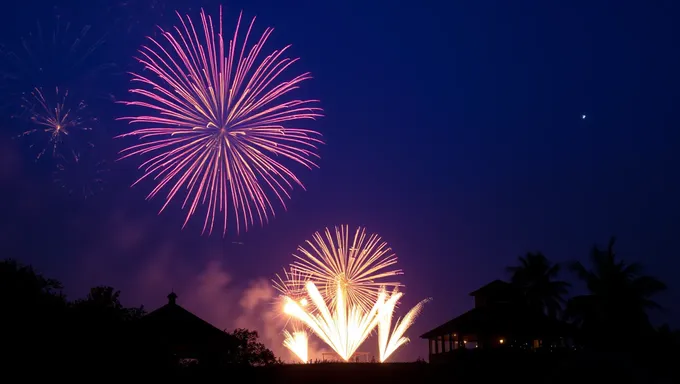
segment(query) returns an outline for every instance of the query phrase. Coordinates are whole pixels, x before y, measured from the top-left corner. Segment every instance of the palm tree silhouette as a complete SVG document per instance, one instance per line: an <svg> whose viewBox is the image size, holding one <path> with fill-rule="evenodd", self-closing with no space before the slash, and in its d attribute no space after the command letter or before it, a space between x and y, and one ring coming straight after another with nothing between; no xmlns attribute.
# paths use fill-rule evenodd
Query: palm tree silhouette
<svg viewBox="0 0 680 384"><path fill-rule="evenodd" d="M511 275L511 282L521 290L526 305L531 309L544 313L553 318L556 318L561 313L562 305L565 301L564 297L568 292L570 284L564 281L557 280L561 268L559 264L550 262L541 252L537 253L528 253L524 256L518 257L518 265L505 268Z"/></svg>
<svg viewBox="0 0 680 384"><path fill-rule="evenodd" d="M619 347L622 341L626 341L643 336L652 330L647 314L647 309L659 309L660 305L650 298L656 294L665 290L667 286L656 278L642 274L643 269L640 263L627 263L617 258L614 251L615 237L611 237L606 251L594 246L590 254L591 268L589 269L579 262L574 262L570 269L586 284L589 294L578 296L571 299L568 306L568 313L582 328L586 342L603 344L613 347Z"/></svg>

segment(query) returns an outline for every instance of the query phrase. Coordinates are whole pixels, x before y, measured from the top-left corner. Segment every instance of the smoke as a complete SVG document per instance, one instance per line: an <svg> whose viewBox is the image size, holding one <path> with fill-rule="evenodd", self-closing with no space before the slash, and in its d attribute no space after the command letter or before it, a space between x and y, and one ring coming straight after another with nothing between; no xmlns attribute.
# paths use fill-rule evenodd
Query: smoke
<svg viewBox="0 0 680 384"><path fill-rule="evenodd" d="M192 273L187 265L171 257L168 252L159 252L158 257L153 259L142 269L137 278L136 296L155 305L146 309L152 310L165 303L165 297L171 288L178 296L177 303L218 328L231 331L237 328L244 328L258 332L259 340L278 357L287 362L297 362L297 358L284 346L282 332L287 323L287 318L281 314L277 292L272 288L270 280L263 277L252 280L245 287L239 286L222 262L218 260L209 260L198 273ZM309 354L311 359L321 358L321 353L327 351L319 349L314 341L310 339Z"/></svg>
<svg viewBox="0 0 680 384"><path fill-rule="evenodd" d="M240 288L232 278L222 262L215 260L209 261L196 276L183 277L177 262L170 259L167 256L151 261L138 277L139 291L148 296L153 292L155 299L148 297L148 301L156 301L168 293L160 291L157 287L170 286L171 282L175 284L173 289L178 295L178 304L217 327L231 331L237 328L244 328L258 332L259 340L279 358L287 362L298 362L297 358L284 346L282 333L289 320L281 313L278 292L273 289L270 280L263 277L252 280L245 288ZM321 359L324 352L330 352L330 350L321 348L316 340L310 337L309 352L310 359Z"/></svg>
<svg viewBox="0 0 680 384"><path fill-rule="evenodd" d="M46 189L36 187L36 181L24 174L20 157L5 141L0 140L0 159L11 167L0 170L0 181L12 187L17 198L2 206L16 223L0 233L0 249L6 255L15 255L23 262L33 265L48 276L57 278L65 283L67 297L74 299L85 296L90 287L102 285L112 286L122 292L121 299L126 306L138 306L143 304L148 313L167 303L167 295L173 290L178 296L178 304L220 329L246 328L258 332L260 341L284 361L297 362L297 358L283 346L283 331L287 324L287 318L280 313L278 293L270 286L271 282L266 270L258 270L260 278L244 279L238 266L229 263L239 258L230 243L218 238L197 238L195 232L181 232L170 214L159 217L155 209L142 200L136 204L128 194L100 195L79 207L69 206L65 210L61 200L50 195L42 196ZM320 348L321 342L310 335L309 355L311 359L321 359L321 353L331 351ZM41 241L35 241L36 232L42 235Z"/></svg>
<svg viewBox="0 0 680 384"><path fill-rule="evenodd" d="M278 308L276 301L277 296L276 292L271 286L270 280L260 278L251 282L241 295L239 302L240 315L234 320L234 327L239 328L245 328L253 330L257 330L261 341L271 349L275 354L284 360L291 361L292 357L291 353L282 345L283 338L281 334L286 322L284 318L279 315Z"/></svg>

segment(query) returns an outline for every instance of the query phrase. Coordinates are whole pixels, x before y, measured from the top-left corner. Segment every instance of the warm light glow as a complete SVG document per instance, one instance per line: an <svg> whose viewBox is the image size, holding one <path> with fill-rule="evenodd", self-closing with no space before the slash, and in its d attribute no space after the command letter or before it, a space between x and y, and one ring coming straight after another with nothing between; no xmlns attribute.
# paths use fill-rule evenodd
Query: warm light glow
<svg viewBox="0 0 680 384"><path fill-rule="evenodd" d="M290 350L300 359L302 363L307 363L308 359L308 334L304 331L296 331L291 334L291 333L284 329L284 346Z"/></svg>
<svg viewBox="0 0 680 384"><path fill-rule="evenodd" d="M501 344L505 343L504 342L504 339L500 339L499 342Z"/></svg>
<svg viewBox="0 0 680 384"><path fill-rule="evenodd" d="M302 322L339 355L343 360L348 361L357 349L361 345L378 323L377 315L380 305L384 302L385 290L380 291L379 299L368 313L360 307L346 303L342 288L338 283L336 306L332 313L314 283L309 282L305 285L312 303L318 313L314 315L306 311L295 301L288 298L284 308L284 313Z"/></svg>
<svg viewBox="0 0 680 384"><path fill-rule="evenodd" d="M348 361L377 326L380 362L384 362L401 346L409 341L405 334L428 300L422 300L392 326L392 321L396 307L403 294L397 290L401 283L394 281L381 282L384 277L400 275L402 270L391 269L396 262L396 257L388 246L375 234L367 238L364 228L357 229L350 244L350 235L347 225L335 229L335 238L327 228L324 236L317 232L312 241L307 241L310 251L302 247L297 248L304 256L295 256L296 260L284 274L273 280L274 286L281 294L283 314L289 316L294 325L303 325L331 348L343 360ZM388 293L386 286L393 287L392 292Z"/></svg>
<svg viewBox="0 0 680 384"><path fill-rule="evenodd" d="M283 269L283 275L276 274L276 278L272 280L273 286L281 295L283 297L289 297L300 302L301 305L305 306L307 301L306 298L307 293L306 290L305 285L309 278L304 274L295 269Z"/></svg>
<svg viewBox="0 0 680 384"><path fill-rule="evenodd" d="M240 15L233 37L224 42L221 7L217 26L202 9L198 32L191 18L180 18L181 26L161 33L162 39L149 38L150 44L141 48L138 61L144 66L144 74L132 73L132 81L145 87L132 89L130 93L143 97L141 101L129 101L124 104L148 109L144 114L122 118L145 126L118 137L134 137L142 142L122 150L123 158L139 155L150 157L139 166L145 172L134 184L149 178L157 183L146 198L151 199L165 189L167 198L161 212L177 197L187 209L184 227L200 206L207 205L202 231L212 232L218 214L222 216L224 231L226 235L228 216L234 214L236 231L246 230L258 220L262 226L275 213L270 194L285 208L285 200L290 198L289 192L296 185L303 187L302 183L285 162L298 164L309 169L316 167L317 145L322 143L319 133L311 130L283 126L294 122L321 117L321 109L310 105L318 100L279 100L312 77L307 72L283 82L278 77L298 60L283 56L288 47L277 50L258 61L260 54L273 29L267 28L254 46L248 47L248 38L251 34L254 20L250 23L243 41L239 41Z"/></svg>
<svg viewBox="0 0 680 384"><path fill-rule="evenodd" d="M379 293L378 298L369 312L365 311L361 307L347 302L343 290L339 283L336 292L337 296L335 308L331 311L323 297L313 282L307 282L306 287L317 315L304 310L295 300L287 298L283 309L284 313L300 321L329 346L344 360L348 361L377 325L379 337L380 362L384 362L394 351L409 341L404 335L406 331L413 323L427 300L423 300L407 313L403 319L398 319L393 331L391 327L391 323L395 306L403 294L395 291L389 296L383 288Z"/></svg>

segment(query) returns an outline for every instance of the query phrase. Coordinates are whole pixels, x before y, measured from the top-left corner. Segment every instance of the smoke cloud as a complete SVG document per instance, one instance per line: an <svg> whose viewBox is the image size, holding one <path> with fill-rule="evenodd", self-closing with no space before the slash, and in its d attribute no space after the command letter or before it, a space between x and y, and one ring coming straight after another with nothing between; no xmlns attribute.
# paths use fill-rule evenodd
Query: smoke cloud
<svg viewBox="0 0 680 384"><path fill-rule="evenodd" d="M219 328L229 330L244 328L257 331L261 342L274 352L276 356L287 362L297 362L297 358L283 346L282 330L287 326L287 318L281 314L278 293L272 288L270 280L263 277L251 281L243 288L239 288L222 262L215 260L207 262L204 268L196 275L182 276L183 267L176 260L172 260L167 253L161 253L159 258L151 260L137 278L139 292L146 296L154 295L156 299L148 297L149 301L158 302L158 297L164 297L168 292L160 291L158 287L167 287L174 284L173 289L178 295L178 304ZM320 348L314 340L310 340L309 355L311 359L321 359L321 354L329 350ZM156 307L147 309L152 311Z"/></svg>

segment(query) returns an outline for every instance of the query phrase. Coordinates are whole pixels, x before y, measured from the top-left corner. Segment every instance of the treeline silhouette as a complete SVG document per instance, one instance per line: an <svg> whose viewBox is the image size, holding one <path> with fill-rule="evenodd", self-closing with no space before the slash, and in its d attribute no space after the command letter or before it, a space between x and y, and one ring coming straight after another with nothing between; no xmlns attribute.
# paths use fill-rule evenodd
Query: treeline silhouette
<svg viewBox="0 0 680 384"><path fill-rule="evenodd" d="M161 343L151 343L140 334L143 330L136 325L146 313L144 307L124 307L120 301L120 292L109 286L93 287L84 298L69 300L62 292L63 286L59 281L42 276L31 267L11 259L0 261L0 306L2 313L0 317L0 348L7 367L27 372L33 369L52 369L54 373L73 369L102 370L117 374L130 371L169 372L192 367L192 362L178 360L171 349ZM231 341L225 353L221 355L218 365L249 366L260 366L280 363L273 353L258 341L258 332L242 329L237 329L232 332L225 331Z"/></svg>
<svg viewBox="0 0 680 384"><path fill-rule="evenodd" d="M641 367L663 375L672 371L677 375L677 363L680 359L680 332L672 330L667 324L655 328L649 318L649 310L666 311L653 299L668 288L657 278L645 274L642 264L628 263L617 256L614 247L616 238L612 237L606 248L592 246L588 265L578 262L554 263L541 253L529 253L518 258L517 265L506 267L511 282L521 293L523 304L529 309L566 322L573 326L573 342L578 351L595 359L607 359L632 366ZM565 269L580 283L584 294L567 297L572 284L559 278Z"/></svg>
<svg viewBox="0 0 680 384"><path fill-rule="evenodd" d="M624 262L615 254L613 237L606 248L592 247L589 263L554 263L541 253L530 253L518 258L517 264L506 268L510 282L521 294L519 299L526 308L567 323L574 329L572 350L558 353L542 353L496 349L463 351L449 365L427 364L422 361L408 364L342 364L280 365L280 360L258 340L257 333L244 328L225 333L229 338L227 351L216 361L199 359L198 363L180 360L166 344L151 342L141 334L149 330L137 326L146 313L144 307L124 307L120 301L120 292L111 287L94 287L82 298L71 300L63 296L61 282L43 276L30 267L13 260L0 261L0 349L4 366L3 375L13 369L32 375L46 372L52 375L89 375L93 378L138 374L193 379L206 372L231 372L252 382L302 383L371 382L415 383L437 381L473 382L517 379L526 382L573 382L577 380L612 382L666 382L679 378L680 334L666 325L655 327L649 319L649 310L664 310L654 299L667 288L663 282L645 274L640 264ZM576 277L580 287L561 279L564 271ZM571 288L583 294L569 296Z"/></svg>

